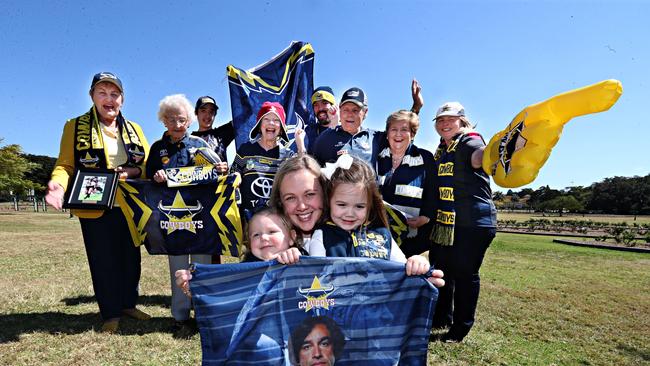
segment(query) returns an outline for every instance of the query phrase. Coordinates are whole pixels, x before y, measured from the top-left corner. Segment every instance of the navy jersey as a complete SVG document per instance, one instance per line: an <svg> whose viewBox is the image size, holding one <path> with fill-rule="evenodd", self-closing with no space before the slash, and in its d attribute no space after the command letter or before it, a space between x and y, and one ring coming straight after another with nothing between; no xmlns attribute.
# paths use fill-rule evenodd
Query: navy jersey
<svg viewBox="0 0 650 366"><path fill-rule="evenodd" d="M364 226L350 232L340 228L332 222L328 222L315 230L309 243L309 254L315 256L342 257L361 257L390 260L401 262L406 262L404 255L394 242L388 229L383 227L375 227L371 228Z"/></svg>
<svg viewBox="0 0 650 366"><path fill-rule="evenodd" d="M369 129L363 129L354 135L347 132L340 126L335 127L337 128L327 130L321 133L311 150L312 154L322 167L327 163L334 163L342 153L348 153L359 158L369 164L374 170L377 155L386 144L385 133L382 131L377 131Z"/></svg>
<svg viewBox="0 0 650 366"><path fill-rule="evenodd" d="M186 134L181 140L176 143L172 142L170 137L165 133L160 140L157 141L151 146L149 158L146 164L146 177L152 177L159 170L164 169L185 167L194 165L194 153L199 148L208 147L207 143L200 138Z"/></svg>
<svg viewBox="0 0 650 366"><path fill-rule="evenodd" d="M231 168L232 173L236 172L241 175L242 181L240 186L241 202L240 207L249 217L254 208L265 206L270 197L274 177L280 164L287 158L293 155L293 151L279 146L269 150L263 149L257 141L253 142L246 142L239 147L237 154Z"/></svg>

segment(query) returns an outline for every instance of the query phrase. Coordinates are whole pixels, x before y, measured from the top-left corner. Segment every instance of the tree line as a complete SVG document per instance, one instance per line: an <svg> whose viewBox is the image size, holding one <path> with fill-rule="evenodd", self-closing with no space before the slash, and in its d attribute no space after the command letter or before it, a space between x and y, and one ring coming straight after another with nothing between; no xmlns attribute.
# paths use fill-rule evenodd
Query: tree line
<svg viewBox="0 0 650 366"><path fill-rule="evenodd" d="M552 189L548 185L542 186L535 190L529 188L525 188L518 191L508 190L505 194L497 191L493 196L497 208L504 209L514 209L547 212L557 212L561 215L565 212L614 214L625 215L650 215L650 174L645 176L619 177L606 178L587 187L579 186L565 188L560 190Z"/></svg>

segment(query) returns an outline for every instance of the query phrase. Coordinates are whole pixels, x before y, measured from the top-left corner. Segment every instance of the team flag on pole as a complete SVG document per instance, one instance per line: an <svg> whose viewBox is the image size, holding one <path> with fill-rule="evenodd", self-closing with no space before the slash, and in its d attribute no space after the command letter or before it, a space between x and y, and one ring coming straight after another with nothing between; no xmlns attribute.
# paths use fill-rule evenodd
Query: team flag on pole
<svg viewBox="0 0 650 366"><path fill-rule="evenodd" d="M298 42L293 42L290 46L267 62L250 70L241 69L231 65L227 67L233 123L235 130L235 142L237 147L249 140L249 133L256 123L257 113L264 101L279 102L284 107L286 114L286 124L289 141L285 143L295 151L294 134L296 128L304 128L311 123L316 123L311 107L311 95L313 91L313 74L314 52L310 43ZM305 146L309 146L309 136L305 137Z"/></svg>
<svg viewBox="0 0 650 366"><path fill-rule="evenodd" d="M116 199L125 215L135 245L144 244L150 254L166 254L170 255L191 254L220 254L239 256L239 245L242 241L242 227L234 195L235 188L241 179L236 175L220 176L213 183L173 188L169 188L151 181L137 180L129 180L119 183L120 189Z"/></svg>
<svg viewBox="0 0 650 366"><path fill-rule="evenodd" d="M219 265L196 265L190 285L202 343L203 365L245 364L276 365L312 364L307 360L320 360L325 364L350 365L425 365L432 317L438 292L430 283L420 276L406 276L404 264L389 261L355 258L318 258L302 257L296 265L282 265L274 261Z"/></svg>

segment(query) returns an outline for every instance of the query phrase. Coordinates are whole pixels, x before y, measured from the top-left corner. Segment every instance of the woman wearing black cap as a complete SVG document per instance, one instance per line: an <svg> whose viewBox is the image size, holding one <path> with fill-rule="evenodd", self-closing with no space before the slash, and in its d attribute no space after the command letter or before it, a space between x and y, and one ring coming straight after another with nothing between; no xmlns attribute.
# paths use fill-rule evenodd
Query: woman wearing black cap
<svg viewBox="0 0 650 366"><path fill-rule="evenodd" d="M124 118L121 113L124 96L121 80L111 73L103 72L94 75L90 90L93 105L87 113L66 122L61 140L59 156L49 182L46 201L57 209L61 209L65 192L76 168L85 168L114 169L121 179L141 177L149 149L148 143L140 126ZM133 244L126 221L119 207L115 207L109 210L74 210L73 213L79 217L95 294L103 320L102 331L112 333L118 330L120 316L125 315L142 320L150 319L149 315L135 308L138 296L138 287L140 276L140 249Z"/></svg>

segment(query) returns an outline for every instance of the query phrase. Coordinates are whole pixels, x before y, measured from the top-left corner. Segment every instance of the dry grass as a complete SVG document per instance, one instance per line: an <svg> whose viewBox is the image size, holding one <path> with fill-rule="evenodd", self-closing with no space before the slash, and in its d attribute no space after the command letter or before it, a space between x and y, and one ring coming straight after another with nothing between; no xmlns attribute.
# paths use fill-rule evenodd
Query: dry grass
<svg viewBox="0 0 650 366"><path fill-rule="evenodd" d="M476 326L463 344L430 343L429 365L629 365L650 364L650 348L648 344L650 313L650 257L646 254L624 253L551 244L551 238L517 235L499 234L489 250L482 271L483 284ZM0 285L0 365L54 364L59 365L120 365L199 364L201 359L199 335L189 340L174 340L169 329L172 323L169 307L169 283L166 257L142 255L141 307L155 317L150 321L141 323L124 318L119 335L104 335L94 331L100 324L78 222L65 214L1 213L0 218L0 266L4 277Z"/></svg>

